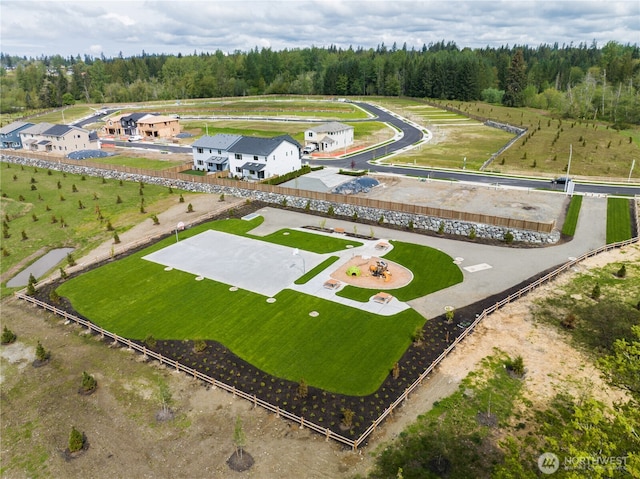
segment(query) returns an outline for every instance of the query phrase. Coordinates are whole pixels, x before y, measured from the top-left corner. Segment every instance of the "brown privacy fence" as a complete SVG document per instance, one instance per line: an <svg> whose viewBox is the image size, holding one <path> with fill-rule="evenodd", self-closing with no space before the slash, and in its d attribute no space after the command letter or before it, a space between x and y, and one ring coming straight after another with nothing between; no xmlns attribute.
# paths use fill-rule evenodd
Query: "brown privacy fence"
<svg viewBox="0 0 640 479"><path fill-rule="evenodd" d="M394 410L404 402L422 383L461 341L474 331L477 325L491 314L508 304L518 299L544 284L555 279L561 274L568 271L575 265L588 258L607 251L629 245L638 242L639 238L635 237L629 240L603 246L595 250L590 251L575 259L564 264L558 268L482 311L471 325L467 327L455 341L445 349L399 397L356 439L350 439L338 434L327 428L308 421L304 417L293 414L258 398L254 395L248 394L178 362L148 349L144 346L110 332L88 321L78 317L47 303L27 295L24 290L16 293L16 297L34 304L61 317L85 327L103 338L110 338L117 344L123 345L174 369L185 373L195 378L229 392L252 403L255 407L259 406L280 416L299 424L301 428L307 427L312 430L325 436L326 440L332 439L357 450Z"/></svg>
<svg viewBox="0 0 640 479"><path fill-rule="evenodd" d="M349 195L334 194L282 187L282 186L217 177L213 175L200 176L181 173L192 166L190 162L163 170L153 170L106 164L82 160L75 160L43 154L19 151L13 155L55 163L114 171L134 175L147 176L171 180L212 185L222 188L230 188L302 198L307 200L349 205L367 208L392 211L400 213L491 225L511 229L535 231L541 233L551 233L555 226L555 221L547 222L530 221L505 217L459 211L419 205L377 200Z"/></svg>

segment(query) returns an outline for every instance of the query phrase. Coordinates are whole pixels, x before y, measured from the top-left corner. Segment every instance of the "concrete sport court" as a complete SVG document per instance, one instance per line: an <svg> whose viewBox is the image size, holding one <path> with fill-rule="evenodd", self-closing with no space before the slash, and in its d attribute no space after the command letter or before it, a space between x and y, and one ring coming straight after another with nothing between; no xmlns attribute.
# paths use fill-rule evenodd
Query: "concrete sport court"
<svg viewBox="0 0 640 479"><path fill-rule="evenodd" d="M261 241L222 232L209 230L195 236L182 240L159 251L146 255L143 259L216 281L271 297L292 284L296 279L322 262L327 256Z"/></svg>

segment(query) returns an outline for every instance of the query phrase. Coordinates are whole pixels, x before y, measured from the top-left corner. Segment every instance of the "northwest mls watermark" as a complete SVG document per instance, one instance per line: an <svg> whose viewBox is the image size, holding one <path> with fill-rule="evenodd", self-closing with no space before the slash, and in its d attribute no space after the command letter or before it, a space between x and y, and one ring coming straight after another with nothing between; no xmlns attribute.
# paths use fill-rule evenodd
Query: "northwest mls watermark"
<svg viewBox="0 0 640 479"><path fill-rule="evenodd" d="M561 469L568 471L574 470L585 471L592 471L605 469L605 468L617 470L626 470L627 460L627 456L605 456L601 455L585 456L565 456L562 461L556 454L549 452L545 452L538 457L538 468L544 474L550 475Z"/></svg>

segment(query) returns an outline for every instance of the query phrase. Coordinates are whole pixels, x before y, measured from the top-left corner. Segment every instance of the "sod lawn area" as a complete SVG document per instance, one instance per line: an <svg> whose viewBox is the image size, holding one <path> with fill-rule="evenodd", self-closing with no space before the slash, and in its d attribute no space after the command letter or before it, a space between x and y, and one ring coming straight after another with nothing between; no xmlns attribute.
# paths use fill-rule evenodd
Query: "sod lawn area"
<svg viewBox="0 0 640 479"><path fill-rule="evenodd" d="M177 270L166 271L162 265L143 260L144 256L175 243L173 236L120 260L109 263L65 282L56 290L60 295L69 299L76 311L107 330L127 338L141 340L151 336L156 339L186 340L207 339L221 343L242 359L271 375L293 381L303 378L310 385L332 392L355 396L371 394L378 388L410 344L415 330L424 324L424 318L411 308L393 316L381 316L286 289L277 294L273 303L267 302L266 297L246 290L230 291L229 286L207 279L195 281L193 275ZM260 239L311 251L330 253L358 243L295 230L285 230L290 233L284 236L281 231ZM256 227L264 218L258 217L251 221L223 220L208 223L180 232L184 238L212 229L252 237L247 232ZM397 243L394 250L401 250L406 245ZM312 311L319 313L317 317L309 316Z"/></svg>
<svg viewBox="0 0 640 479"><path fill-rule="evenodd" d="M606 243L609 244L630 239L632 237L630 204L628 198L607 198L607 214L606 237Z"/></svg>

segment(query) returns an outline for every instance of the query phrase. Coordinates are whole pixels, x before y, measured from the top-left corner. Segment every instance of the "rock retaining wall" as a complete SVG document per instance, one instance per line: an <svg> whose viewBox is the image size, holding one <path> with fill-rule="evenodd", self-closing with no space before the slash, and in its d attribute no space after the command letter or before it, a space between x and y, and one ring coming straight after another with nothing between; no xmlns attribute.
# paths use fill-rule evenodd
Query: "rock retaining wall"
<svg viewBox="0 0 640 479"><path fill-rule="evenodd" d="M468 238L473 237L504 242L509 233L513 236L513 242L535 245L547 245L557 243L560 238L560 232L556 230L546 233L508 228L499 226L404 213L388 210L309 199L302 197L257 191L236 187L232 187L170 179L148 175L125 173L113 170L88 167L81 164L73 165L49 161L2 154L0 161L44 169L49 169L73 174L102 177L117 180L148 183L199 193L221 194L301 209L306 211L332 215L338 217L351 218L378 223L382 226L389 225L436 232Z"/></svg>

